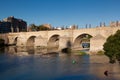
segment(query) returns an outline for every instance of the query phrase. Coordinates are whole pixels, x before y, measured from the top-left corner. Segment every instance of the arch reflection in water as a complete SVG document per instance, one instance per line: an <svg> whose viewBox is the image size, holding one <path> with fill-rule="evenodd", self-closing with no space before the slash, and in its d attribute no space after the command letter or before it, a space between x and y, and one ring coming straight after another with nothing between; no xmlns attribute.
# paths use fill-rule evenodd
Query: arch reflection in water
<svg viewBox="0 0 120 80"><path fill-rule="evenodd" d="M18 55L28 55L32 54L33 55L37 55L50 54L51 52L51 54L56 52L57 53L58 52L58 48L35 48L32 46L23 47L9 46L10 47L6 47L5 50L6 53Z"/></svg>
<svg viewBox="0 0 120 80"><path fill-rule="evenodd" d="M109 59L105 56L103 55L97 56L99 55L87 56L89 55L83 56L79 56L63 54L62 53L58 56L54 57L50 57L50 55L38 56L31 55L31 56L10 56L8 54L10 53L7 53L10 52L18 55L18 53L22 53L25 55L27 51L27 49L23 47L21 48L11 47L8 48L4 50L8 51L7 50L9 51L5 52L1 55L0 56L0 77L1 80L13 80L17 79L34 80L50 80L48 79L55 80L92 80L119 80L120 78L120 65L118 64L110 64L108 63ZM105 69L106 70L111 73L106 77L104 74ZM76 62L74 65L72 62L74 59ZM54 74L54 75L52 74L53 72ZM16 50L14 49L16 48ZM11 73L12 71L12 75ZM27 75L29 76L26 76Z"/></svg>
<svg viewBox="0 0 120 80"><path fill-rule="evenodd" d="M18 37L17 36L14 40L13 46L14 45L18 44L17 43L17 41Z"/></svg>

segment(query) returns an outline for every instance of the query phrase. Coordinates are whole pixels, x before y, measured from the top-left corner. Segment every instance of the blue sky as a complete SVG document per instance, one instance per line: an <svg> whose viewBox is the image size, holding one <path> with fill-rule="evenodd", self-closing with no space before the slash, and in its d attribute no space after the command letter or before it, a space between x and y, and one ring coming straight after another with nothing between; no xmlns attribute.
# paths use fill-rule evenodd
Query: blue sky
<svg viewBox="0 0 120 80"><path fill-rule="evenodd" d="M80 27L85 27L86 24L90 24L94 27L98 25L99 25L100 22L106 22L107 26L111 20L112 21L120 20L120 0L0 0L0 20L9 16L13 16L17 18L23 19L23 20L27 21L28 25L33 23L37 25L44 24L44 23L48 23L56 27L57 26L68 26L74 24L78 25Z"/></svg>

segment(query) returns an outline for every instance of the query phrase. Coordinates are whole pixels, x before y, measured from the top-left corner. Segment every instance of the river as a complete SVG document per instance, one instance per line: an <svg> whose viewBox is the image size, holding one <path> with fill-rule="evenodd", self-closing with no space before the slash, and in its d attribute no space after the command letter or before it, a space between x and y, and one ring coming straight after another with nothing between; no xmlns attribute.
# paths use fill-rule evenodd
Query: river
<svg viewBox="0 0 120 80"><path fill-rule="evenodd" d="M83 56L69 55L64 53L52 54L42 55L38 54L37 55L35 50L33 51L29 54L30 50L28 51L22 50L22 51L14 49L16 48L14 47L9 47L9 50L8 48L4 48L0 50L0 80L119 80L120 78L120 65L117 63L113 64L109 64L108 61L109 61L107 57L103 55L93 55L91 56L87 55ZM107 76L103 73L107 70L108 72L108 76ZM75 61L74 63L72 62Z"/></svg>

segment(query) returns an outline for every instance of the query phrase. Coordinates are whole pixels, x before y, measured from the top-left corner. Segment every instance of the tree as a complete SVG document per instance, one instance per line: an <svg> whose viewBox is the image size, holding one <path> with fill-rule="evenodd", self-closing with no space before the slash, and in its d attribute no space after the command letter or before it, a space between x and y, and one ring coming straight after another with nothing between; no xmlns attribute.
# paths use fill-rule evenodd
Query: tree
<svg viewBox="0 0 120 80"><path fill-rule="evenodd" d="M30 27L31 30L34 31L38 31L45 30L43 31L48 30L50 30L50 28L48 28L48 27L44 25L40 25L38 26L34 24L31 24Z"/></svg>
<svg viewBox="0 0 120 80"><path fill-rule="evenodd" d="M115 63L117 59L117 62L118 60L120 64L120 30L118 30L115 34L108 37L106 42L105 42L103 46L105 47L103 48L105 52L105 55L109 57L110 63Z"/></svg>
<svg viewBox="0 0 120 80"><path fill-rule="evenodd" d="M37 28L37 31L46 30L51 30L49 28L43 25L39 25Z"/></svg>
<svg viewBox="0 0 120 80"><path fill-rule="evenodd" d="M35 24L30 24L30 27L32 31L36 31L37 27Z"/></svg>

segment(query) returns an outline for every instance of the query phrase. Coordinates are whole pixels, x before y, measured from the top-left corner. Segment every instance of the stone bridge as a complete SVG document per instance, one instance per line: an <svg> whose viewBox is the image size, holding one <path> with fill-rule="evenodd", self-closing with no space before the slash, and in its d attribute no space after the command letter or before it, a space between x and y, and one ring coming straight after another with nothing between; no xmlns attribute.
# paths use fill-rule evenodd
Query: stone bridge
<svg viewBox="0 0 120 80"><path fill-rule="evenodd" d="M73 49L80 48L78 49L83 48L81 44L85 42L90 44L90 51L96 51L103 50L103 45L105 42L108 36L110 36L110 35L115 33L119 28L120 30L120 27L98 27L96 28L79 29L75 30L77 29L71 30L59 30L45 31L29 32L23 32L13 33L1 34L0 37L5 40L5 44L9 44L10 45L15 44L17 46L33 46L34 48L39 47L58 47L59 51L60 50L67 47L72 47ZM85 40L88 36L89 38L86 40ZM84 38L84 42L83 40Z"/></svg>

